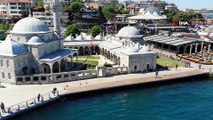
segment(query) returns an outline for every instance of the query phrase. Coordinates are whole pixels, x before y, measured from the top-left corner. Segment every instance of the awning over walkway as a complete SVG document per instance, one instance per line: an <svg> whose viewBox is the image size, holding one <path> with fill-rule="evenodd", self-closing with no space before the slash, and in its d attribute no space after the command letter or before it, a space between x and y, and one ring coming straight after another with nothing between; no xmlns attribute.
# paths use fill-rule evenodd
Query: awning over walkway
<svg viewBox="0 0 213 120"><path fill-rule="evenodd" d="M39 62L42 62L40 63L45 62L53 62L68 56L71 55L72 55L77 52L77 50L71 49L65 49L55 52L54 53L44 57L40 59L39 58Z"/></svg>
<svg viewBox="0 0 213 120"><path fill-rule="evenodd" d="M172 37L159 35L154 35L150 36L144 37L144 40L147 41L159 43L164 44L175 46L182 46L186 44L194 43L200 40L196 39L194 39L184 38Z"/></svg>

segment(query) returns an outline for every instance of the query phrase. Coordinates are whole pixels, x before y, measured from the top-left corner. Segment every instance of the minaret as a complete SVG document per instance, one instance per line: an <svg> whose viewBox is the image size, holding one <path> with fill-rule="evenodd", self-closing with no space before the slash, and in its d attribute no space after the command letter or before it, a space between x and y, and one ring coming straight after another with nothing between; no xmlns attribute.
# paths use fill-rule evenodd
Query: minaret
<svg viewBox="0 0 213 120"><path fill-rule="evenodd" d="M60 23L61 21L60 22L61 15L60 17L61 8L61 4L60 0L53 0L53 6L52 4L53 12L53 16L54 28L54 32L55 30L58 34L61 39L61 37Z"/></svg>

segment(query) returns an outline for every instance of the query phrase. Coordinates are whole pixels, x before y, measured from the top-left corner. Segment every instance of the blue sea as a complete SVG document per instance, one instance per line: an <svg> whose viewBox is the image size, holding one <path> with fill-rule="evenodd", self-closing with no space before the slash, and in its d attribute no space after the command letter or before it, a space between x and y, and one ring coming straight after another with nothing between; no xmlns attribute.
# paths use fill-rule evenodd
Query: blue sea
<svg viewBox="0 0 213 120"><path fill-rule="evenodd" d="M95 95L85 95L79 98L72 97L63 101L58 102L42 108L30 112L16 118L18 120L213 120L213 78L208 79L200 80L197 81L183 82L168 84L157 85L148 87L139 87L132 89L127 89L108 92L104 93L100 93Z"/></svg>

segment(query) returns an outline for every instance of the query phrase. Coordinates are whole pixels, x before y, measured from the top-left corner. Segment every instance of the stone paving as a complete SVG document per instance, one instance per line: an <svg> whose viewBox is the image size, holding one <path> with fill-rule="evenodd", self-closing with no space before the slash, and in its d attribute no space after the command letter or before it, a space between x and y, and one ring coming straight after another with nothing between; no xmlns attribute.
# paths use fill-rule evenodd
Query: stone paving
<svg viewBox="0 0 213 120"><path fill-rule="evenodd" d="M90 79L86 80L76 81L64 83L53 84L37 85L29 85L19 86L15 85L1 84L6 88L0 88L0 102L6 103L5 104L6 108L7 107L24 101L29 99L37 97L38 94L44 94L52 91L52 90L55 86L59 91L60 94L64 94L66 91L67 87L64 86L68 86L69 89L81 87L80 88L90 85L93 85L105 83L110 83L114 82L127 80L136 79L147 77L153 77L155 76L155 72L151 72L153 73L139 74L130 74L114 76L110 77L98 78ZM179 68L179 70L177 71L173 69L167 71L163 71L159 72L160 77L161 76L165 76L166 75L192 71L196 70L195 69L187 68Z"/></svg>
<svg viewBox="0 0 213 120"><path fill-rule="evenodd" d="M170 74L168 71L160 73L158 77L152 74L148 74L143 76L140 75L136 76L129 76L122 79L117 79L112 81L108 80L109 81L104 81L97 83L93 83L93 81L90 82L83 86L75 87L69 87L66 92L68 94L83 92L95 90L104 89L108 88L119 87L131 85L147 83L154 82L158 82L168 80L172 80L172 78L181 78L198 75L204 74L207 73L199 70L196 70L192 69L189 71L181 69L180 69L174 73L173 71L170 71ZM124 77L123 75L122 77Z"/></svg>

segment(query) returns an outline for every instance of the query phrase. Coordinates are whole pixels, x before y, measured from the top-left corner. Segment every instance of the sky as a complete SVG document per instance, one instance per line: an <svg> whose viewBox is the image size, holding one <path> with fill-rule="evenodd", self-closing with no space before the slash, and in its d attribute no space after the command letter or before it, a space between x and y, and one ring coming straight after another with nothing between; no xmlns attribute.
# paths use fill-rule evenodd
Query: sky
<svg viewBox="0 0 213 120"><path fill-rule="evenodd" d="M184 10L182 9L189 8L197 9L206 8L213 8L213 0L163 0L170 3L174 3L179 7L177 8ZM124 0L119 0L122 1L126 1ZM131 1L135 1L137 0L133 0Z"/></svg>
<svg viewBox="0 0 213 120"><path fill-rule="evenodd" d="M164 1L171 3L169 2L175 3L178 7L179 9L192 8L196 9L207 8L213 8L213 0L166 0Z"/></svg>

